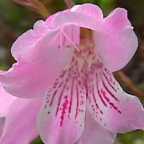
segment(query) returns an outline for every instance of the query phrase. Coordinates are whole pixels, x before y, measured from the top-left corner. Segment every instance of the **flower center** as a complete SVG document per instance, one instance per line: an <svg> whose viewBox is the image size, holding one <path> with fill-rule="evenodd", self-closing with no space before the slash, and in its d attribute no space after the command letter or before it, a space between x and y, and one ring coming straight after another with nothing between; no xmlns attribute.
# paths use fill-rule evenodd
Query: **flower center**
<svg viewBox="0 0 144 144"><path fill-rule="evenodd" d="M46 109L49 107L56 106L53 110L55 114L60 116L60 122L59 120L60 127L63 123L64 117L72 117L76 120L81 119L81 114L84 118L83 112L84 114L86 106L86 100L88 96L88 80L90 75L94 73L95 73L95 71L102 68L102 64L96 55L94 45L90 36L91 36L91 31L89 35L85 37L81 37L81 41L79 49L75 49L71 63L67 66L56 80L52 88L48 91L46 99L45 107ZM88 32L89 34L89 31L85 30L81 32ZM47 112L50 114L51 112L52 111Z"/></svg>
<svg viewBox="0 0 144 144"><path fill-rule="evenodd" d="M67 66L56 80L53 86L48 92L46 98L45 104L45 108L48 112L46 113L51 114L49 113L53 112L57 118L58 116L58 122L59 126L62 126L64 122L67 118L70 118L74 120L81 126L83 126L83 122L80 120L84 120L85 115L86 103L89 102L93 112L95 113L96 111L96 117L97 115L100 121L101 121L103 114L104 109L101 108L103 108L112 107L110 108L120 113L122 112L119 109L116 105L119 101L116 96L118 87L116 83L113 79L111 74L106 69L101 61L100 57L96 54L95 46L92 37L92 32L86 29L87 30L83 29L82 28L80 45L78 49L75 49L71 63Z"/></svg>
<svg viewBox="0 0 144 144"><path fill-rule="evenodd" d="M72 61L73 65L77 65L80 72L84 70L84 69L88 71L89 73L89 70L92 70L94 66L98 68L102 68L102 64L100 59L98 55L96 53L95 42L94 44L93 38L93 34L91 30L87 29L81 28L80 39L80 44L78 49L75 49Z"/></svg>

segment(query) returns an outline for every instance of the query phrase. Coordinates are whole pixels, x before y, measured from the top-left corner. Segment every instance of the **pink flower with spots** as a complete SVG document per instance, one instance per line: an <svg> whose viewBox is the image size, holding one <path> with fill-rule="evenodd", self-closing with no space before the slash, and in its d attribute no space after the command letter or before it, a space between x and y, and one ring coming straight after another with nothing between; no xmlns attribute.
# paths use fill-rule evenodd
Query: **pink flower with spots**
<svg viewBox="0 0 144 144"><path fill-rule="evenodd" d="M12 54L17 61L10 70L0 73L0 80L4 88L10 93L15 96L27 99L26 101L29 101L43 98L43 104L39 113L37 123L37 129L44 143L49 144L112 144L117 133L121 133L137 129L144 129L144 110L140 102L136 97L126 93L123 90L113 76L112 72L116 71L124 67L130 60L133 56L137 48L138 43L137 38L127 17L127 10L120 8L116 9L106 17L104 19L101 9L95 5L91 4L85 4L81 5L77 5L72 8L55 14L51 16L45 21L38 21L34 26L34 28L28 31L18 38L12 47ZM20 120L13 115L13 125L11 129L17 124L20 128L27 117L27 112L29 117L31 117L28 111L35 111L35 108L29 106L24 112L23 114L18 113L24 117ZM13 140L11 143L15 143L13 138L22 135L17 132L12 134ZM21 130L30 132L30 127L23 127ZM7 128L3 136L11 131ZM17 103L17 107L21 107L21 103ZM2 140L0 144L6 144ZM34 118L31 122L36 123ZM5 120L8 121L9 117Z"/></svg>

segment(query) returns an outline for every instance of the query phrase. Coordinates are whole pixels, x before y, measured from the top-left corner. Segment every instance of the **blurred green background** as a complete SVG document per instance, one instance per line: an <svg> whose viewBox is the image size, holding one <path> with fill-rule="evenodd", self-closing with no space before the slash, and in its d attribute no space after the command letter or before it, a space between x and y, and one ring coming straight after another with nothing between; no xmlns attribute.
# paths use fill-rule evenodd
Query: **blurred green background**
<svg viewBox="0 0 144 144"><path fill-rule="evenodd" d="M12 44L19 35L28 29L32 27L34 22L39 19L42 19L42 17L30 9L19 5L13 2L13 0L0 0L0 69L6 69L11 66L11 65L14 61L14 60L11 55L10 50ZM94 3L100 6L103 10L105 15L107 15L110 11L116 7L123 7L127 9L128 10L129 18L133 25L137 34L139 41L140 47L132 61L124 70L129 76L137 85L139 87L144 90L144 76L143 78L144 70L144 55L143 51L144 47L144 39L143 41L144 35L144 0L74 0L76 4L84 3L89 2ZM137 132L126 133L128 134L119 135L117 141L116 139L116 144L144 144L144 132L140 131L135 131ZM66 8L64 1L65 0L41 0L47 7L50 13L53 13L57 11L62 10ZM42 144L42 143L39 138L33 142L31 143L36 144Z"/></svg>

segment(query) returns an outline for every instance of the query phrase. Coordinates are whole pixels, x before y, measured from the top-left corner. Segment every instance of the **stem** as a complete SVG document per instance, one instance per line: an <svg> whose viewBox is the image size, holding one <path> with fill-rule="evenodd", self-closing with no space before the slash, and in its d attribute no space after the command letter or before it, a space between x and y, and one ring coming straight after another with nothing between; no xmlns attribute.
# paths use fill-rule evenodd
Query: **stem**
<svg viewBox="0 0 144 144"><path fill-rule="evenodd" d="M123 73L125 72L120 71L118 72L116 72L115 75L117 79L121 84L126 86L134 95L139 96L144 96L144 92L138 88L136 86L130 78Z"/></svg>
<svg viewBox="0 0 144 144"><path fill-rule="evenodd" d="M43 3L38 0L33 0L33 3L38 6L36 8L37 13L38 13L44 18L48 17L49 13L48 9L47 8Z"/></svg>
<svg viewBox="0 0 144 144"><path fill-rule="evenodd" d="M66 6L69 8L71 8L74 4L73 0L65 0Z"/></svg>
<svg viewBox="0 0 144 144"><path fill-rule="evenodd" d="M40 15L44 18L46 18L49 14L49 12L47 8L41 1L37 0L13 0L14 2L23 6L25 6L31 8L31 10L32 10Z"/></svg>
<svg viewBox="0 0 144 144"><path fill-rule="evenodd" d="M138 56L142 59L140 60L144 61L144 33L139 43Z"/></svg>

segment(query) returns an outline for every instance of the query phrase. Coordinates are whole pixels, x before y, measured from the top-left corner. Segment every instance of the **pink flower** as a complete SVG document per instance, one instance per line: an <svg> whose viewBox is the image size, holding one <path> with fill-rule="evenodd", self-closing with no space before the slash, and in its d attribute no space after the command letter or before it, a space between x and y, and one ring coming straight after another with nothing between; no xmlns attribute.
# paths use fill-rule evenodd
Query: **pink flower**
<svg viewBox="0 0 144 144"><path fill-rule="evenodd" d="M100 8L91 4L76 5L71 9L56 13L45 21L39 21L35 24L33 29L28 31L18 38L12 47L12 54L17 61L9 71L0 73L0 80L5 89L10 93L15 96L23 98L30 98L26 101L36 100L39 96L44 99L43 105L40 111L37 123L38 130L43 141L48 144L92 144L96 142L99 144L111 144L116 134L138 129L144 129L144 110L138 98L129 94L125 93L113 76L112 72L116 71L122 68L127 64L134 54L138 46L137 38L127 17L127 13L125 9L119 8L115 9L110 15L104 18ZM15 118L15 124L23 123L27 114L31 110L36 110L29 107L26 110L22 120ZM27 131L31 131L28 126ZM21 107L20 102L17 106ZM30 118L32 114L28 114Z"/></svg>

